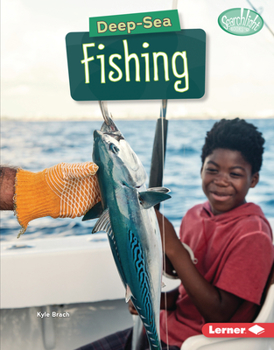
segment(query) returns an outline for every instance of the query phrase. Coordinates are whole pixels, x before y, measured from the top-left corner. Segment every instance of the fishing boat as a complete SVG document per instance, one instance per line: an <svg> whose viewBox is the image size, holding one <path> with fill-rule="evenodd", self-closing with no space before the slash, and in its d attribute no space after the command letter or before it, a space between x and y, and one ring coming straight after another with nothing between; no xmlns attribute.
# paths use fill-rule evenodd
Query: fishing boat
<svg viewBox="0 0 274 350"><path fill-rule="evenodd" d="M10 350L24 349L29 350L71 350L119 330L125 329L133 325L134 320L127 307L124 288L117 271L105 232L89 235L27 240L20 239L16 245L6 241L1 244L1 349ZM257 322L274 322L274 285L269 289L266 309L262 317L267 318ZM179 280L164 278L165 290L174 288L179 285ZM266 341L270 338L250 339L246 349L272 349L265 347L252 347L258 341ZM195 344L200 339L193 337L187 340L195 343L186 349L199 349ZM213 341L201 335L203 342ZM274 218L269 220L274 230ZM232 347L225 347L221 349L232 349ZM242 343L240 349L245 349Z"/></svg>
<svg viewBox="0 0 274 350"><path fill-rule="evenodd" d="M133 325L133 318L128 311L125 301L125 292L113 259L106 234L102 232L95 235L72 236L68 237L27 240L20 239L19 243L15 245L8 242L2 242L1 249L1 349L11 350L19 349L34 350L55 349L62 350L73 349L116 331L124 329ZM172 288L178 281L171 280L166 287Z"/></svg>

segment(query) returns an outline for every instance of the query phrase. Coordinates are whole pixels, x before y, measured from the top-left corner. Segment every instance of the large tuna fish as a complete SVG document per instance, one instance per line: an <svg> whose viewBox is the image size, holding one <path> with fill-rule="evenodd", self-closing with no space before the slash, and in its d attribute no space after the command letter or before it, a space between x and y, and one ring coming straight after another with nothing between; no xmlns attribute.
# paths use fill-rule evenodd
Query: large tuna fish
<svg viewBox="0 0 274 350"><path fill-rule="evenodd" d="M165 188L157 188L145 189L146 174L144 168L140 161L110 117L105 104L101 102L100 104L104 119L103 124L100 131L94 131L93 161L100 167L97 173L100 188L102 201L89 211L83 220L93 219L101 215L92 232L106 231L117 268L125 288L126 294L126 301L131 300L141 318L146 331L151 349L161 349L159 334L159 319L162 271L162 250L161 241L157 219L155 214L154 205L171 197L166 193L170 191Z"/></svg>

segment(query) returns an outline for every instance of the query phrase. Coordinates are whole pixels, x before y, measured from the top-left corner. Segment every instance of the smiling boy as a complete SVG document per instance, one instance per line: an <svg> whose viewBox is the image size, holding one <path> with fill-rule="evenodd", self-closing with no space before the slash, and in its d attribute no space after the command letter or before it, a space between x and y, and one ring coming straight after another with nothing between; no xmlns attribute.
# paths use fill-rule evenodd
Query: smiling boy
<svg viewBox="0 0 274 350"><path fill-rule="evenodd" d="M259 180L259 172L252 173L252 167L243 157L239 151L235 151L219 148L214 150L211 154L206 157L201 173L203 190L210 204L211 210L214 215L219 215L235 208L245 203L245 198L247 193L250 188L254 188L257 184Z"/></svg>
<svg viewBox="0 0 274 350"><path fill-rule="evenodd" d="M178 289L169 293L167 307L169 311L162 311L161 318L161 332L162 340L178 347L189 337L201 333L202 326L207 322L251 322L257 314L264 288L273 263L273 256L272 233L271 228L260 207L253 203L246 203L246 196L250 188L254 188L259 180L259 173L262 163L262 159L264 139L255 126L237 118L233 120L225 120L215 123L213 127L207 134L202 151L202 166L201 170L202 188L209 201L195 206L188 211L182 221L179 240L171 223L158 212L157 214L161 229L163 219L165 223L165 252L182 282ZM181 242L187 244L192 250L198 262L194 265ZM168 339L165 333L168 328Z"/></svg>

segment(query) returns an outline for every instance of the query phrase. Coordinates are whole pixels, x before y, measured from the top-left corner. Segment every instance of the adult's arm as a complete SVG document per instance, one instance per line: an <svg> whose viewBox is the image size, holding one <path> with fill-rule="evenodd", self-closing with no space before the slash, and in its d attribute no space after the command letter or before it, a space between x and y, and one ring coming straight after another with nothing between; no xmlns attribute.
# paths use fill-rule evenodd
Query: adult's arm
<svg viewBox="0 0 274 350"><path fill-rule="evenodd" d="M15 192L15 183L16 171L18 171L14 168L2 166L0 168L0 210L13 210L14 208L13 199Z"/></svg>
<svg viewBox="0 0 274 350"><path fill-rule="evenodd" d="M0 210L14 210L18 220L22 228L19 235L25 232L30 221L41 217L50 216L54 218L65 217L73 218L82 216L96 204L101 200L99 186L96 174L98 167L95 163L89 162L83 163L61 163L36 173L20 169L16 169L8 167L1 167L0 182Z"/></svg>

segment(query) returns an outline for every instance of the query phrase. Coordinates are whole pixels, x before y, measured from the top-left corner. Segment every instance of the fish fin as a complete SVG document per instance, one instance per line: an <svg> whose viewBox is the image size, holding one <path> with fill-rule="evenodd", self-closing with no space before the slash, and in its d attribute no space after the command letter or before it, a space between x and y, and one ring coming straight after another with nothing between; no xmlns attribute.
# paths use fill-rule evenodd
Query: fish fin
<svg viewBox="0 0 274 350"><path fill-rule="evenodd" d="M149 189L149 190L142 192L139 193L139 198L140 202L144 209L147 209L154 206L159 203L170 198L172 197L166 193L168 192L161 191L157 191L158 188L154 188L157 190L155 192L153 188ZM165 188L160 188L163 189Z"/></svg>
<svg viewBox="0 0 274 350"><path fill-rule="evenodd" d="M101 201L96 204L86 213L82 219L82 221L85 221L93 219L99 218L103 211L102 203Z"/></svg>
<svg viewBox="0 0 274 350"><path fill-rule="evenodd" d="M109 213L109 209L105 209L102 214L98 220L97 221L92 231L92 233L101 232L99 231L104 231L108 233L109 234L112 232L110 222Z"/></svg>
<svg viewBox="0 0 274 350"><path fill-rule="evenodd" d="M133 296L129 286L127 284L126 287L126 293L125 297L126 303L128 303L132 296Z"/></svg>

